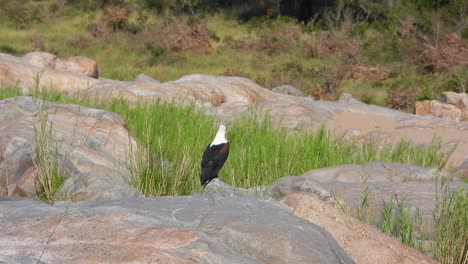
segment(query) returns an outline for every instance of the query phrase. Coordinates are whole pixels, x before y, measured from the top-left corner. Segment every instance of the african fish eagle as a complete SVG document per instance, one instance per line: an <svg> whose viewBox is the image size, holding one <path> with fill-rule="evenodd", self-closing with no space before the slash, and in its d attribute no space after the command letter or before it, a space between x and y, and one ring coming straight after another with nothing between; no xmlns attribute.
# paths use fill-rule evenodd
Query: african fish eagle
<svg viewBox="0 0 468 264"><path fill-rule="evenodd" d="M213 179L218 177L218 173L224 164L228 157L229 153L229 142L227 141L225 136L226 128L224 125L220 125L218 130L212 143L207 146L204 152L203 157L201 163L201 177L200 175L201 185L204 187Z"/></svg>

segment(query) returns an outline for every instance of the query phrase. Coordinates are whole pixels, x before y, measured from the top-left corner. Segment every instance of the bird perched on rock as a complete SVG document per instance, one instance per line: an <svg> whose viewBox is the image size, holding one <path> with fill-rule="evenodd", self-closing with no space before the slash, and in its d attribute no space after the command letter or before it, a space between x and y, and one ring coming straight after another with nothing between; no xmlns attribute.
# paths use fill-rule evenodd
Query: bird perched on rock
<svg viewBox="0 0 468 264"><path fill-rule="evenodd" d="M218 130L212 143L207 146L203 155L201 163L201 177L200 175L201 185L204 187L213 179L218 177L218 173L224 164L228 157L229 153L229 142L227 141L225 136L226 128L224 125L220 125Z"/></svg>

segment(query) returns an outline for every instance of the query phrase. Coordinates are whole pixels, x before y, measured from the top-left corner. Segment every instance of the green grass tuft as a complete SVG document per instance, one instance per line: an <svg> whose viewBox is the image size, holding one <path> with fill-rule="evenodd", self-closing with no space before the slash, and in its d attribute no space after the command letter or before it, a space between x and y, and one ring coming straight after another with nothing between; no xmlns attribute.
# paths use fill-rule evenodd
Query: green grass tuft
<svg viewBox="0 0 468 264"><path fill-rule="evenodd" d="M468 261L468 188L466 185L454 191L449 191L447 183L441 182L439 187L442 194L438 197L434 214L435 224L435 228L433 240L431 247L431 251L434 257L442 263L447 263L466 264Z"/></svg>
<svg viewBox="0 0 468 264"><path fill-rule="evenodd" d="M60 173L60 156L61 144L56 138L52 124L49 119L49 115L40 104L45 101L38 99L40 100L34 100L39 110L37 114L38 118L38 122L33 127L35 143L34 148L34 154L32 160L37 176L37 197L41 200L52 205L57 199L56 194L59 188L62 184L64 180Z"/></svg>
<svg viewBox="0 0 468 264"><path fill-rule="evenodd" d="M399 237L402 243L411 246L415 246L414 232L415 228L415 224L419 222L420 214L418 209L413 217L404 202L404 197L400 202L395 195L391 195L388 202L383 201L383 209L382 214L378 223L378 227L385 233L390 236Z"/></svg>

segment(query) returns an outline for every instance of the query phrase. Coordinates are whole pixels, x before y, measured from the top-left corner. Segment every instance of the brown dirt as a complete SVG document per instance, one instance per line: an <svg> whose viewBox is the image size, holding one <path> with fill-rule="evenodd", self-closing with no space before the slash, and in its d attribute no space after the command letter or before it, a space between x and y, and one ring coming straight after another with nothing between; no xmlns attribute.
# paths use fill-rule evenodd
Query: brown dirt
<svg viewBox="0 0 468 264"><path fill-rule="evenodd" d="M369 65L355 64L352 66L351 73L348 79L355 81L359 80L374 81L384 80L388 78L390 71L389 69L385 67L380 65L375 65L371 66Z"/></svg>
<svg viewBox="0 0 468 264"><path fill-rule="evenodd" d="M367 225L344 213L338 209L310 194L304 193L293 193L282 199L282 202L294 209L293 214L307 220L322 227L330 233L350 256L354 259L356 263L377 263L381 264L388 263L408 264L413 263L438 263L414 249L404 245L397 240L387 236L376 229Z"/></svg>
<svg viewBox="0 0 468 264"><path fill-rule="evenodd" d="M214 36L212 32L207 27L206 21L201 21L190 23L187 19L179 18L178 19L151 33L153 37L150 41L157 45L173 51L207 53L212 51L212 47L211 42Z"/></svg>
<svg viewBox="0 0 468 264"><path fill-rule="evenodd" d="M463 39L455 33L451 33L446 35L441 38L438 45L434 45L426 44L425 49L423 53L423 65L426 70L430 72L445 72L453 68L458 67L468 67L468 41Z"/></svg>
<svg viewBox="0 0 468 264"><path fill-rule="evenodd" d="M416 93L413 90L406 87L400 87L396 89L393 89L390 93L389 97L387 99L387 106L393 109L409 109L413 108L417 97Z"/></svg>
<svg viewBox="0 0 468 264"><path fill-rule="evenodd" d="M345 57L354 56L357 52L359 48L360 44L358 40L345 35L341 35L330 32L324 31L316 34L312 39L308 40L305 44L306 49L311 57L323 57L328 56Z"/></svg>

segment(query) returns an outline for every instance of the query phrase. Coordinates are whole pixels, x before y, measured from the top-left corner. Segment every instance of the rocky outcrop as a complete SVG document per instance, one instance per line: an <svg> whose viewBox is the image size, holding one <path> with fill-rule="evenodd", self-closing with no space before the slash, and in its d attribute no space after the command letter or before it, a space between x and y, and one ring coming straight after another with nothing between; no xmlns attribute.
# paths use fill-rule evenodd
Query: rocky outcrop
<svg viewBox="0 0 468 264"><path fill-rule="evenodd" d="M73 93L78 92L104 99L123 98L131 102L135 102L139 100L159 100L178 103L192 103L205 109L207 113L215 115L224 122L229 122L244 114L254 113L269 114L274 122L282 126L293 129L298 128L315 128L325 123L329 129L339 136L344 135L351 129L359 135L359 140L367 140L376 143L397 143L403 138L417 144L430 144L435 136L439 136L445 145L456 145L456 149L450 158L450 162L457 166L464 160L468 146L468 122L455 122L432 117L422 117L386 108L366 104L358 101L348 96L344 96L337 102L316 101L312 98L294 96L276 93L259 86L250 80L238 77L221 77L205 75L190 75L174 81L162 83L149 81L136 81L130 82L116 81L102 78L96 79L83 75L35 66L20 58L0 53L0 83L11 86L19 85L25 92L33 88L35 76L39 76L40 86L46 86L58 90Z"/></svg>
<svg viewBox="0 0 468 264"><path fill-rule="evenodd" d="M468 96L466 93L444 92L439 96L438 100L434 100L430 101L426 100L424 101L416 102L415 107L415 114L425 116L429 115L441 118L452 120L457 122L462 121L468 121Z"/></svg>
<svg viewBox="0 0 468 264"><path fill-rule="evenodd" d="M415 104L415 109L414 111L416 115L425 116L427 116L431 114L431 101L427 100L423 100L425 101L416 101Z"/></svg>
<svg viewBox="0 0 468 264"><path fill-rule="evenodd" d="M382 233L375 228L371 227L344 213L339 209L321 200L314 195L305 193L292 193L282 198L281 201L294 209L294 214L324 228L330 233L350 256L358 263L364 264L385 263L398 263L402 264L425 263L439 263L431 259L415 249L404 245L395 239L387 236Z"/></svg>
<svg viewBox="0 0 468 264"><path fill-rule="evenodd" d="M59 173L65 180L58 192L58 198L76 200L116 199L139 196L138 192L129 185L129 158L133 155L137 148L135 140L129 135L125 127L125 121L118 115L110 112L73 105L56 104L25 96L0 101L0 176L0 186L7 186L7 195L15 195L25 197L34 197L36 193L36 174L33 164L33 159L36 154L35 148L37 139L43 134L48 144L41 143L46 153L50 153L60 169Z"/></svg>
<svg viewBox="0 0 468 264"><path fill-rule="evenodd" d="M363 201L365 193L369 194L368 200L367 217L366 222L375 223L380 219L383 207L383 202L388 202L391 195L395 195L399 202L403 203L413 214L418 210L422 220L421 231L426 237L432 233L433 223L433 212L435 207L437 190L438 187L435 180L438 177L448 177L433 169L395 163L388 163L375 162L361 165L342 165L313 170L299 176L289 177L284 177L267 187L265 194L279 200L293 192L303 192L312 193L318 196L323 200L333 203L338 202L352 214L357 216L357 211ZM460 186L467 186L460 180L455 179L449 183L451 189Z"/></svg>
<svg viewBox="0 0 468 264"><path fill-rule="evenodd" d="M291 85L287 84L283 85L277 86L273 88L272 87L272 91L278 93L291 95L298 96L305 96L305 94L300 90Z"/></svg>
<svg viewBox="0 0 468 264"><path fill-rule="evenodd" d="M445 92L439 96L438 100L443 103L450 104L456 106L461 112L461 116L460 121L467 121L468 119L468 94L466 93Z"/></svg>
<svg viewBox="0 0 468 264"><path fill-rule="evenodd" d="M119 262L134 263L254 263L311 263L353 263L353 261L324 229L299 218L292 216L289 208L274 201L261 201L243 194L215 179L206 187L209 194L180 197L163 197L71 203L65 202L51 206L32 201L0 201L0 260L10 263L21 260L39 263L115 263Z"/></svg>
<svg viewBox="0 0 468 264"><path fill-rule="evenodd" d="M99 70L96 62L86 57L81 56L71 57L65 59L61 59L54 55L46 52L40 52L36 51L34 52L30 52L23 56L23 60L31 65L36 66L42 69L50 68L59 71L69 72L72 73L83 74L90 77L97 78L99 77Z"/></svg>
<svg viewBox="0 0 468 264"><path fill-rule="evenodd" d="M160 81L154 79L149 76L148 76L144 74L139 74L134 80L134 82L145 82L156 83L160 83Z"/></svg>
<svg viewBox="0 0 468 264"><path fill-rule="evenodd" d="M430 115L441 118L452 120L457 122L461 121L461 117L462 113L460 109L454 105L443 103L435 100L430 103Z"/></svg>

